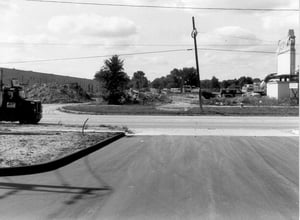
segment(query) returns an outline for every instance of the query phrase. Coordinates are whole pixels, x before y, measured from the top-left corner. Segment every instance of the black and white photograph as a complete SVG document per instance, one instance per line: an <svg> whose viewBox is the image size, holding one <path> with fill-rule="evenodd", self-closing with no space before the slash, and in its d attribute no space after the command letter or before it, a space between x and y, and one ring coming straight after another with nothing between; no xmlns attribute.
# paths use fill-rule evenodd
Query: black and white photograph
<svg viewBox="0 0 300 220"><path fill-rule="evenodd" d="M300 31L300 0L74 0L0 0L0 220L32 220L36 219L55 220L182 220L299 220L299 109Z"/></svg>

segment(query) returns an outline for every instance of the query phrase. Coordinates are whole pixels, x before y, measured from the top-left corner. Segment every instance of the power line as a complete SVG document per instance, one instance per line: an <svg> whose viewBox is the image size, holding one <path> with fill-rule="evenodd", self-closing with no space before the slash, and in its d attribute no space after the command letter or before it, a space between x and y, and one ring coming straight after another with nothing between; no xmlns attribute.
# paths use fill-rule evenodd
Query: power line
<svg viewBox="0 0 300 220"><path fill-rule="evenodd" d="M58 46L104 46L108 47L121 46L191 46L191 44L182 44L178 43L168 44L146 44L148 43L142 44L120 44L110 45L103 43L61 43L41 42L33 42L29 43L23 42L10 42L0 41L0 44L4 44L11 45L9 44L18 45L40 45L45 46L43 45ZM268 42L268 44L266 43L253 44L254 45L253 46L266 45L277 45L279 41L271 41L254 38L230 35L215 33L215 35L218 35L231 38L247 40L263 42ZM222 46L224 45L223 44L216 44L209 42L205 43L202 43L202 45L209 46ZM237 46L242 45L243 47L243 44L224 44L225 45L233 46ZM205 32L197 32L199 33L208 34ZM248 44L245 44L245 46L248 46ZM252 46L250 43L249 46Z"/></svg>
<svg viewBox="0 0 300 220"><path fill-rule="evenodd" d="M84 2L64 1L52 0L54 1L46 0L25 0L33 2L52 3L69 4L84 5L103 6L116 7L120 7L141 8L146 8L167 9L181 9L188 10L204 10L225 11L250 11L265 12L269 11L270 12L298 12L299 10L300 9L288 8L239 8L211 7L201 7L181 6L171 6L151 5L144 5L138 4L140 5L132 4L116 4L104 3Z"/></svg>
<svg viewBox="0 0 300 220"><path fill-rule="evenodd" d="M45 59L33 60L17 61L13 61L2 63L0 63L1 65L12 64L31 63L43 62L60 61L75 60L88 59L101 58L114 56L111 54L109 55L101 55L78 57L61 58ZM251 50L253 51L247 50L234 50L215 48L200 48L199 46L198 50L207 51L211 51L230 52L249 53L268 54L276 54L276 52L266 51L257 51ZM186 48L186 49L166 50L155 51L143 52L130 53L118 54L120 56L127 56L137 55L156 54L163 53L178 52L191 51L195 50L191 48Z"/></svg>
<svg viewBox="0 0 300 220"><path fill-rule="evenodd" d="M198 48L198 50L209 51L215 51L230 52L234 52L249 53L253 53L268 54L276 54L276 52L268 51L258 51L250 50L252 51L248 50L235 50L231 49L233 50L227 49L211 48Z"/></svg>
<svg viewBox="0 0 300 220"><path fill-rule="evenodd" d="M6 64L12 64L29 63L44 62L57 61L76 60L84 59L88 59L101 58L114 56L111 54L109 55L100 55L90 56L78 57L62 58L44 59L34 60L18 61L14 61L2 63L0 63L1 65ZM193 50L191 49L179 49L175 50L164 50L158 51L142 52L130 53L120 54L117 55L121 56L127 56L136 55L153 54L164 53L175 52L179 52Z"/></svg>
<svg viewBox="0 0 300 220"><path fill-rule="evenodd" d="M0 41L0 45L5 45L26 46L69 46L73 47L73 46L77 47L86 46L91 47L89 46L94 46L115 47L153 47L164 46L169 47L190 46L192 45L191 43L181 44L182 43L175 44L177 43L169 44L119 44L109 45L102 43L50 43L28 42L30 43L23 42L25 43L17 42L8 42ZM277 44L229 44L201 43L197 45L206 46L277 46Z"/></svg>

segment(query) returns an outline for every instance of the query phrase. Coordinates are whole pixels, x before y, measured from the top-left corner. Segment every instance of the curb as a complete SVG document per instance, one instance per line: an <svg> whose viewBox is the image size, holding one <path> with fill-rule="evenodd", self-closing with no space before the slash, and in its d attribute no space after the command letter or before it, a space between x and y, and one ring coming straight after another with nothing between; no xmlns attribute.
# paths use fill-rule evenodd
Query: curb
<svg viewBox="0 0 300 220"><path fill-rule="evenodd" d="M112 137L106 139L97 144L82 150L52 161L45 163L39 164L20 167L16 167L0 168L0 177L9 176L29 175L52 171L67 165L83 157L96 151L117 140L125 136L125 133L118 133Z"/></svg>
<svg viewBox="0 0 300 220"><path fill-rule="evenodd" d="M62 107L58 108L57 110L63 113L76 114L83 114L94 115L98 115L92 112L84 112L80 111L70 110L65 109Z"/></svg>
<svg viewBox="0 0 300 220"><path fill-rule="evenodd" d="M63 107L56 109L59 111L63 113L74 114L81 115L79 114L92 115L115 115L130 116L134 115L143 116L218 116L249 117L271 117L275 116L288 117L298 117L298 113L297 115L289 114L291 115L283 115L283 116L276 113L277 114L262 114L258 112L259 113L251 114L240 114L234 113L234 114L218 112L213 113L209 113L205 112L200 114L198 113L188 113L187 115L186 111L180 112L176 112L179 110L177 109L173 109L165 110L161 109L157 109L163 112L159 113L149 114L141 113L131 114L127 112L128 113L104 113L88 112L73 110L64 109L64 107ZM299 106L244 106L243 108L265 108L263 107L272 108L284 108L288 107L290 109L299 109ZM205 105L202 107L209 107L217 109L220 108L241 108L240 106L223 106ZM185 108L183 107L179 107L183 109Z"/></svg>

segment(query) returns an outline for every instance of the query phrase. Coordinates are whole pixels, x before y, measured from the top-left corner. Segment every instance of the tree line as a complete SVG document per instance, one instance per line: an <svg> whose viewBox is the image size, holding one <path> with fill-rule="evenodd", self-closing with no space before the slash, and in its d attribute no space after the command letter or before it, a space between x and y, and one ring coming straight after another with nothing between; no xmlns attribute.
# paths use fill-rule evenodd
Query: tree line
<svg viewBox="0 0 300 220"><path fill-rule="evenodd" d="M193 67L188 68L186 67L182 69L173 69L167 76L154 79L151 83L151 87L158 89L169 88L183 88L184 86L199 87L199 79L197 75L196 69ZM201 80L201 89L213 91L218 91L222 88L242 88L246 84L251 84L255 81L261 81L257 78L253 79L253 78L247 76L243 76L237 79L232 79L220 81L214 75L211 79L207 79Z"/></svg>
<svg viewBox="0 0 300 220"><path fill-rule="evenodd" d="M122 99L126 99L126 91L130 88L140 91L142 90L146 91L150 88L161 90L165 88L183 88L184 86L199 87L199 80L195 67L185 67L181 69L174 68L168 75L155 79L151 82L147 79L146 74L142 71L134 72L131 80L124 70L124 60L121 60L118 55L115 55L104 61L103 67L96 73L94 77L100 84L102 97L110 104L120 104ZM261 81L257 78L253 80L251 77L243 76L237 79L232 79L220 81L214 76L210 79L201 80L201 90L218 91L222 88L240 88L246 84L251 84L255 81Z"/></svg>

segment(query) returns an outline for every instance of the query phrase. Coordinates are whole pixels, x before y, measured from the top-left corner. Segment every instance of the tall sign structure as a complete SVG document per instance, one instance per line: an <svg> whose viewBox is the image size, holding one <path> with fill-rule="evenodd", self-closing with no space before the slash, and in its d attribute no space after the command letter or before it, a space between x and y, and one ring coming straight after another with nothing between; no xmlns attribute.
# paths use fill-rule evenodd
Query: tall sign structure
<svg viewBox="0 0 300 220"><path fill-rule="evenodd" d="M296 74L296 58L295 39L294 30L290 29L288 32L288 37L278 42L277 57L277 74L279 75L283 75L288 74L292 75Z"/></svg>
<svg viewBox="0 0 300 220"><path fill-rule="evenodd" d="M284 39L278 42L277 55L277 74L272 76L270 79L274 79L267 82L267 88L267 92L266 90L268 96L273 98L280 99L285 98L296 99L298 104L299 94L299 77L296 72L296 55L295 40L296 38L294 34L294 30L290 29L288 32L288 36Z"/></svg>

